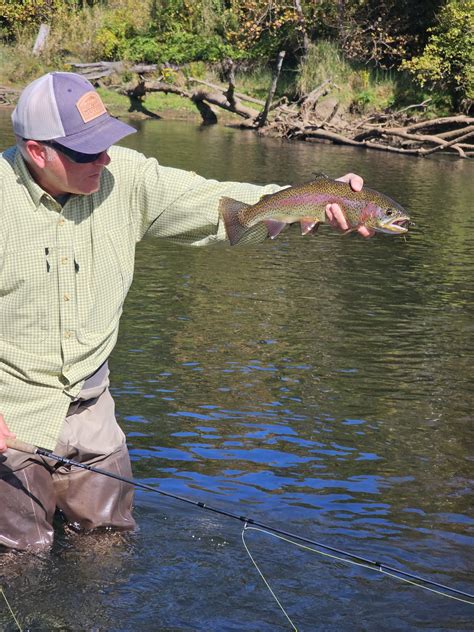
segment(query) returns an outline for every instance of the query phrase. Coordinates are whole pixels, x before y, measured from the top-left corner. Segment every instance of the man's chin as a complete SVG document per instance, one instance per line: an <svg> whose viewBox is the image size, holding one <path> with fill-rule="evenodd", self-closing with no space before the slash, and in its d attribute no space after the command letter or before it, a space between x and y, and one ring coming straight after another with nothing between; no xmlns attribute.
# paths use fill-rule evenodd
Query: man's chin
<svg viewBox="0 0 474 632"><path fill-rule="evenodd" d="M98 191L100 187L100 175L95 178L89 178L88 181L81 184L81 188L76 192L79 194L86 195L94 193Z"/></svg>

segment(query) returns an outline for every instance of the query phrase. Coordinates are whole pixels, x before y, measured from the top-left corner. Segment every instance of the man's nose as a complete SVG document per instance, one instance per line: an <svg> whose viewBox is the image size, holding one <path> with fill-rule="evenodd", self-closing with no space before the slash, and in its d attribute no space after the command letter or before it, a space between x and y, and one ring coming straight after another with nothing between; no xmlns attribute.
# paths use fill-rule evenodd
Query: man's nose
<svg viewBox="0 0 474 632"><path fill-rule="evenodd" d="M100 154L100 155L95 161L96 164L98 164L106 166L111 162L111 159L106 150Z"/></svg>

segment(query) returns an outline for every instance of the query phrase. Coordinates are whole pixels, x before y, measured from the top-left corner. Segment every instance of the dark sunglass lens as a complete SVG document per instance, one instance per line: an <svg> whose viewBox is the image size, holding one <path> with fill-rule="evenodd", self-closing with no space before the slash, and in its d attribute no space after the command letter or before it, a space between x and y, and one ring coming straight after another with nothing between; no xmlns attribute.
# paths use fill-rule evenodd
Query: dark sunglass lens
<svg viewBox="0 0 474 632"><path fill-rule="evenodd" d="M83 164L93 162L98 159L102 152L97 154L86 154L79 152L74 152L74 158L72 155L71 157L75 162Z"/></svg>
<svg viewBox="0 0 474 632"><path fill-rule="evenodd" d="M90 163L95 161L101 156L103 152L92 154L88 154L76 151L53 142L49 144L55 149L61 152L71 160L76 163L83 164Z"/></svg>
<svg viewBox="0 0 474 632"><path fill-rule="evenodd" d="M80 152L67 148L59 147L59 150L63 152L68 158L77 163L84 164L94 162L100 156L102 152L94 154L88 154Z"/></svg>

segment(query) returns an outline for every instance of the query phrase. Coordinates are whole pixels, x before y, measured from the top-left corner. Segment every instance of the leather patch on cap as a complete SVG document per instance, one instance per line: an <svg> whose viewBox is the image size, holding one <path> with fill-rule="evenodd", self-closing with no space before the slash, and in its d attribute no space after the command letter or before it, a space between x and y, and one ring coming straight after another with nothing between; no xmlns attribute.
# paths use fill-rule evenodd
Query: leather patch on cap
<svg viewBox="0 0 474 632"><path fill-rule="evenodd" d="M106 109L102 101L97 93L93 91L90 91L86 93L77 101L76 106L85 124L107 112Z"/></svg>

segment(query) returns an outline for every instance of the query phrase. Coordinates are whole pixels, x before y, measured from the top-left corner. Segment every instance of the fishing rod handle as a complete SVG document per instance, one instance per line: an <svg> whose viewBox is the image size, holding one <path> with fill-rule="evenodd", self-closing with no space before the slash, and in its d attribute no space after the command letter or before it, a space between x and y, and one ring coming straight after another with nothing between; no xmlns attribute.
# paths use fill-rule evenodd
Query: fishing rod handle
<svg viewBox="0 0 474 632"><path fill-rule="evenodd" d="M32 454L36 454L37 450L37 447L31 444L22 441L18 439L8 438L6 440L6 444L8 448L27 453Z"/></svg>

